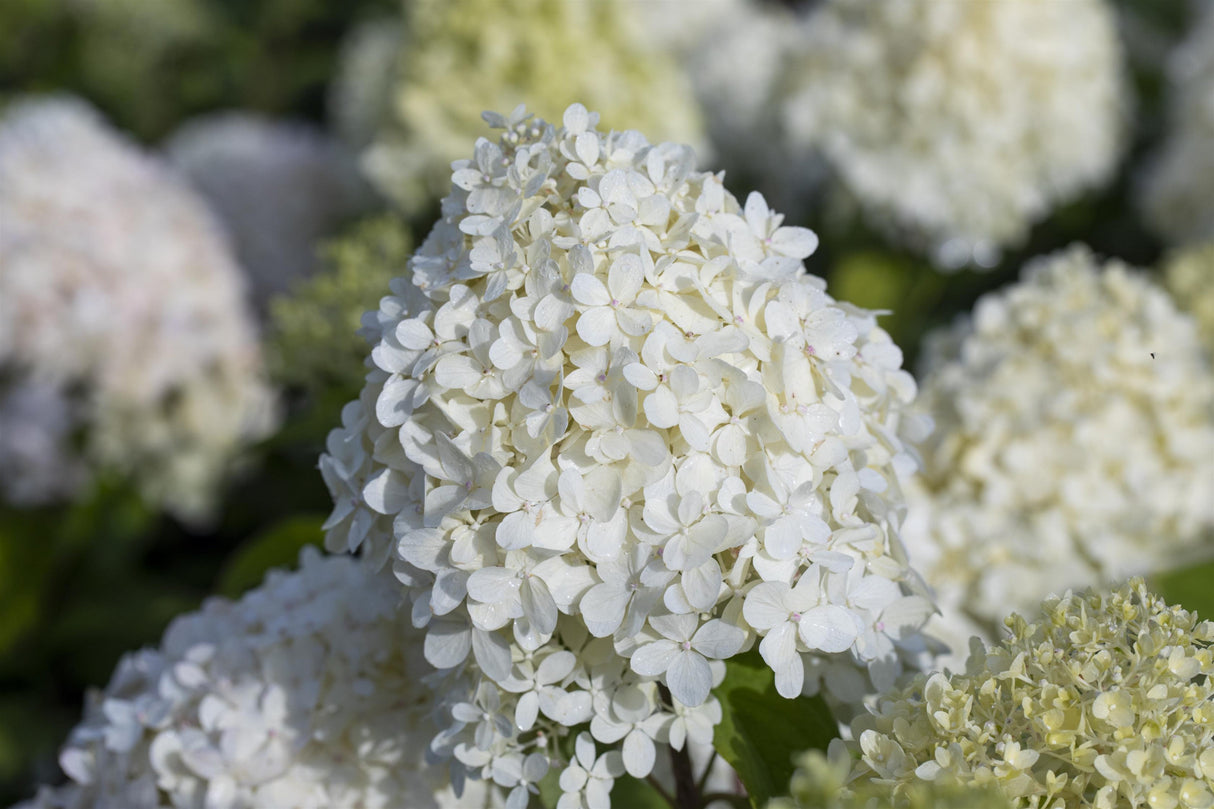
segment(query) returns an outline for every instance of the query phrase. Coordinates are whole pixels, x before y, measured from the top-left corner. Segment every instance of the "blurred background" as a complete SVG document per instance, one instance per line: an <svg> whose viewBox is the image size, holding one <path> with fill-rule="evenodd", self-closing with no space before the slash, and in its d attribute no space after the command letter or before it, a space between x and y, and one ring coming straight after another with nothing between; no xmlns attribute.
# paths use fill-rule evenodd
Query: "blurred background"
<svg viewBox="0 0 1214 809"><path fill-rule="evenodd" d="M1026 259L1078 242L1157 272L1172 250L1214 238L1212 141L1183 129L1214 124L1214 101L1186 102L1186 84L1214 37L1189 45L1200 25L1200 0L1082 0L1091 19L1040 21L1016 15L1033 0L938 1L943 11L903 41L904 20L860 0L347 0L8 0L0 5L0 468L0 806L30 795L36 783L57 781L56 750L79 716L86 688L104 684L122 652L156 642L170 619L213 594L238 596L270 567L293 563L302 544L319 544L330 500L315 464L327 434L361 386L365 343L354 333L436 219L453 160L470 156L484 108L507 114L518 104L552 121L574 100L602 113L602 125L690 143L742 201L755 189L792 224L814 228L822 245L808 263L836 298L895 313L882 317L913 370L923 335L968 311L981 294L1014 280ZM915 82L880 82L901 65L914 65ZM1204 103L1206 123L1185 120ZM997 7L984 17L963 7Z"/></svg>

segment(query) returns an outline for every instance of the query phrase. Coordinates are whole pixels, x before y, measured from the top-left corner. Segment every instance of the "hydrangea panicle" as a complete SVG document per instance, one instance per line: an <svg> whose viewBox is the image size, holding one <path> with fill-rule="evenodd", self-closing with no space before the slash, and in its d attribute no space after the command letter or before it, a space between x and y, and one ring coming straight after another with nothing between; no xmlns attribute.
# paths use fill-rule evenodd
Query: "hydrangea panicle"
<svg viewBox="0 0 1214 809"><path fill-rule="evenodd" d="M44 789L22 809L205 809L333 809L464 808L490 806L491 795L485 788L456 799L442 769L425 760L426 743L432 734L430 688L417 650L422 638L397 608L399 596L391 577L350 558L322 556L313 547L303 551L298 572L271 571L263 584L236 602L212 598L200 611L175 619L158 650L146 649L122 658L106 691L90 694L83 722L74 730L59 759L70 783L56 789Z"/></svg>
<svg viewBox="0 0 1214 809"><path fill-rule="evenodd" d="M0 440L0 487L27 502L44 502L76 493L67 482L82 484L101 470L129 477L145 497L185 518L203 518L210 512L220 480L243 445L267 434L274 420L253 320L243 299L242 277L221 229L204 204L170 169L109 128L87 104L69 97L17 100L6 107L0 123L0 392L0 429L28 435ZM57 415L70 421L55 427L40 423ZM35 458L30 454L33 440L49 453ZM22 406L38 399L46 409ZM45 473L49 467L63 470L60 477Z"/></svg>
<svg viewBox="0 0 1214 809"><path fill-rule="evenodd" d="M426 629L425 657L453 683L441 696L448 720L433 744L476 778L495 780L522 806L532 776L502 758L561 767L562 807L599 807L615 775L649 775L660 745L707 744L721 713L711 691L724 675L724 660L760 642L789 697L837 682L888 685L931 608L900 548L901 477L916 465L902 438L922 426L906 411L916 386L872 314L833 300L801 263L817 246L813 232L784 224L757 193L740 206L716 174L696 172L689 147L648 143L638 131L601 133L597 116L575 103L558 128L517 111L486 117L503 135L477 141L473 159L455 162L442 217L365 325L375 341L366 388L346 409L321 464L336 504L327 526L329 548L389 560L410 595L414 623ZM793 592L779 628L768 619L770 592ZM556 741L588 721L571 760Z"/></svg>
<svg viewBox="0 0 1214 809"><path fill-rule="evenodd" d="M1030 609L1036 600L1069 587L1105 584L1174 566L1201 546L1202 532L1214 525L1210 483L1214 478L1214 375L1193 322L1151 278L1116 261L1100 262L1086 247L1077 247L1029 263L1020 281L979 300L972 316L928 339L920 405L936 425L923 447L925 472L908 491L913 507L903 533L913 557L940 599L944 639L961 648L972 633L992 639L1006 609Z"/></svg>
<svg viewBox="0 0 1214 809"><path fill-rule="evenodd" d="M928 0L825 0L810 11L787 74L790 78L783 105L785 130L793 144L817 150L874 222L914 245L928 248L941 269L991 267L1003 246L1022 241L1030 226L1056 206L1110 179L1122 150L1129 96L1114 12L1106 0L965 2Z"/></svg>
<svg viewBox="0 0 1214 809"><path fill-rule="evenodd" d="M1118 807L1162 807L1200 809L1214 805L1214 623L1165 602L1136 579L1114 591L1064 595L1047 599L1032 623L1015 613L1004 622L1010 635L988 648L975 638L964 674L917 674L912 681L880 697L874 708L854 721L849 789L905 794L924 782L955 782L970 787L994 786L1016 806L1058 809L1114 809Z"/></svg>

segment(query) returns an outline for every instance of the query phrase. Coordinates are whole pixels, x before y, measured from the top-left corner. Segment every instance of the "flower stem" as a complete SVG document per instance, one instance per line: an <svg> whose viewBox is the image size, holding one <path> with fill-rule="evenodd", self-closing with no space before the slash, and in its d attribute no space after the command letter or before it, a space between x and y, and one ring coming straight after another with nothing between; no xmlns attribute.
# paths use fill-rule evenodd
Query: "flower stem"
<svg viewBox="0 0 1214 809"><path fill-rule="evenodd" d="M670 747L671 763L676 789L674 805L675 809L702 809L701 792L700 786L695 777L687 745L685 743L680 751ZM666 705L673 705L672 697L665 685L659 684L659 694Z"/></svg>

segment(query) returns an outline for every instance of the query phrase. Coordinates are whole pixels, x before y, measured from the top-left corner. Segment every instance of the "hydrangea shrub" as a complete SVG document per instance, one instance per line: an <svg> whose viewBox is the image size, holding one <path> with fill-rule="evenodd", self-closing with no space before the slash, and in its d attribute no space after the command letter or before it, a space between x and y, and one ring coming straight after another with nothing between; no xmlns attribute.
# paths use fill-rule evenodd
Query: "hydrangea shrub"
<svg viewBox="0 0 1214 809"><path fill-rule="evenodd" d="M916 386L873 314L833 300L801 263L817 246L812 231L786 226L757 193L740 206L715 174L696 172L689 147L649 143L636 131L600 133L596 116L575 103L558 128L523 114L485 116L502 136L477 141L474 158L456 162L441 218L366 324L377 335L362 396L346 407L320 464L336 505L326 525L330 551L356 551L392 567L409 596L414 624L425 629L424 658L444 675L441 729L431 745L471 778L494 779L520 803L548 768L560 767L561 807L603 807L615 776L650 774L658 745L708 744L722 713L712 691L730 657L757 644L784 698L820 690L845 701L893 683L900 654L932 609L900 549L901 480L916 464L903 439L923 426L907 411ZM557 742L580 728L570 759Z"/></svg>

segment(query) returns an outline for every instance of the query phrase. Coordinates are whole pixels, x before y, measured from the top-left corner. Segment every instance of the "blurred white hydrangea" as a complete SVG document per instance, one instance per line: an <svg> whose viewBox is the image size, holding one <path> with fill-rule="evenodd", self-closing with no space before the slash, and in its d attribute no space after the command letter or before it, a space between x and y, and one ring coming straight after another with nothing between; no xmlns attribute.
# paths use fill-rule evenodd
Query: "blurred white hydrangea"
<svg viewBox="0 0 1214 809"><path fill-rule="evenodd" d="M1017 614L1004 621L1010 636L987 648L976 641L964 673L920 675L892 692L881 695L874 709L852 722L852 741L845 744L854 759L844 794L911 796L925 784L996 790L1017 807L1050 807L1054 809L1119 809L1123 807L1169 807L1173 809L1207 809L1214 804L1214 622L1163 602L1137 579L1110 593L1086 593L1052 597L1032 613L1032 624ZM838 741L832 754L838 764L846 761Z"/></svg>
<svg viewBox="0 0 1214 809"><path fill-rule="evenodd" d="M464 155L463 145L480 133L482 109L510 109L522 102L554 115L576 100L587 100L620 124L695 143L702 135L700 120L687 79L669 55L652 48L634 30L631 4L612 0L411 0L404 3L404 35L395 65L396 81L391 104L391 119L364 155L364 168L374 184L407 211L415 211L446 191L450 162ZM339 74L377 79L349 61L363 58L353 47L345 49L347 65ZM358 82L344 79L336 86L352 91Z"/></svg>
<svg viewBox="0 0 1214 809"><path fill-rule="evenodd" d="M1169 256L1164 263L1165 283L1180 307L1193 315L1210 357L1214 359L1214 242L1178 251Z"/></svg>
<svg viewBox="0 0 1214 809"><path fill-rule="evenodd" d="M318 264L317 243L345 220L368 208L371 193L361 178L355 157L321 131L304 123L275 121L248 113L226 112L195 119L179 128L164 146L169 160L212 205L231 237L240 263L246 273L254 302L263 307L269 296L286 291L296 281L313 273Z"/></svg>
<svg viewBox="0 0 1214 809"><path fill-rule="evenodd" d="M655 47L662 47L681 57L704 46L706 37L725 20L736 19L739 11L759 12L763 9L753 0L664 0L616 0L634 11L633 21L638 36L645 38Z"/></svg>
<svg viewBox="0 0 1214 809"><path fill-rule="evenodd" d="M412 600L414 625L426 628L425 658L450 677L441 697L449 718L432 747L455 758L473 778L492 779L522 799L547 768L562 766L560 807L603 807L616 775L648 776L660 745L709 744L722 709L710 690L724 676L724 660L757 643L785 698L824 688L834 699L858 700L868 687L892 685L903 645L917 652L918 630L932 609L907 565L897 533L903 510L900 478L916 467L901 438L922 425L906 411L916 389L896 347L868 312L834 301L801 262L817 247L813 232L783 224L756 193L741 207L715 174L695 172L692 149L671 143L650 145L638 131L600 133L597 116L575 103L558 129L523 113L485 118L504 133L498 142L478 139L473 160L457 161L441 219L365 327L374 344L366 387L330 436L320 465L336 505L326 525L328 547L390 562ZM568 760L555 742L588 721Z"/></svg>
<svg viewBox="0 0 1214 809"><path fill-rule="evenodd" d="M83 721L74 729L59 758L69 784L45 790L21 809L200 809L220 806L224 809L463 809L487 805L491 795L485 788L456 799L444 770L425 761L433 704L419 651L422 639L397 607L400 592L391 578L347 557L323 557L314 549L306 549L298 572L271 571L263 585L236 602L214 599L170 624L160 648L125 655L106 690L89 694Z"/></svg>
<svg viewBox="0 0 1214 809"><path fill-rule="evenodd" d="M693 48L688 49L683 59L702 109L714 159L726 167L730 175L759 185L764 193L785 208L803 211L825 172L823 164L803 145L793 146L785 132L785 122L780 112L791 57L801 46L801 23L790 9L753 0L735 0L715 15ZM659 2L653 5L680 5Z"/></svg>
<svg viewBox="0 0 1214 809"><path fill-rule="evenodd" d="M1178 566L1214 520L1214 377L1192 322L1152 280L1116 261L1101 263L1085 248L1078 246L1029 264L1020 282L980 299L971 318L928 339L920 405L934 419L936 428L924 447L923 487L912 487L912 515L904 533L913 560L937 592L943 613L939 628L958 653L972 631L992 639L1001 618L1011 609L1029 609L1046 594Z"/></svg>
<svg viewBox="0 0 1214 809"><path fill-rule="evenodd" d="M391 115L391 94L395 83L404 34L400 20L389 17L363 21L352 28L343 39L335 73L328 91L328 114L332 125L344 142L359 150L369 146Z"/></svg>
<svg viewBox="0 0 1214 809"><path fill-rule="evenodd" d="M62 479L53 480L31 466L29 475L49 480L46 490L31 492L25 470L8 468L1 477L8 497L15 479L22 479L19 498L27 502L54 500L69 481L81 479L80 464L130 476L148 498L188 518L205 513L222 474L243 444L266 433L273 419L254 326L243 299L242 279L221 230L200 200L164 167L113 131L84 103L64 98L13 102L0 120L0 381L7 404L0 429L30 434L0 437L6 454L38 432L64 450ZM35 414L9 397L46 396L71 398ZM52 427L44 423L57 412L73 421ZM36 419L28 424L11 420L19 410Z"/></svg>
<svg viewBox="0 0 1214 809"><path fill-rule="evenodd" d="M785 123L792 141L819 149L843 185L860 203L875 225L929 249L942 268L992 264L1001 246L1016 242L1053 207L1110 178L1122 148L1128 93L1113 12L1103 0L971 2L964 0L825 0L807 19L784 107Z"/></svg>
<svg viewBox="0 0 1214 809"><path fill-rule="evenodd" d="M1171 88L1169 134L1148 175L1144 196L1145 213L1156 231L1174 243L1186 243L1214 239L1214 141L1214 8L1206 7L1197 10L1199 17L1185 41L1170 58L1169 69Z"/></svg>

